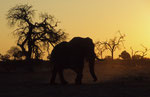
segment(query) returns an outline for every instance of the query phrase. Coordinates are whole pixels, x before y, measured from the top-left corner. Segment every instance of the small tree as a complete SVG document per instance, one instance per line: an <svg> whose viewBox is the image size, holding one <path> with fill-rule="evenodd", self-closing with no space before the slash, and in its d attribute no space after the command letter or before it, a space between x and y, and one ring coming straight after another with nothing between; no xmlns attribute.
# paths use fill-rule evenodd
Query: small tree
<svg viewBox="0 0 150 97"><path fill-rule="evenodd" d="M107 49L111 52L112 60L114 57L114 51L115 53L116 49L119 49L122 43L123 47L124 45L123 44L125 35L123 35L119 32L121 31L118 31L120 35L119 37L114 37L114 38L109 40L109 41L102 42L102 43L106 50Z"/></svg>
<svg viewBox="0 0 150 97"><path fill-rule="evenodd" d="M141 45L144 49L145 50L141 51L140 50L142 58L144 58L147 54L147 53L150 49L149 49L143 45Z"/></svg>
<svg viewBox="0 0 150 97"><path fill-rule="evenodd" d="M144 58L147 54L150 49L149 49L143 45L140 45L145 49L143 50L139 51L141 50L134 51L132 47L130 47L131 51L131 55L133 56L131 56L133 60L134 59L144 59Z"/></svg>
<svg viewBox="0 0 150 97"><path fill-rule="evenodd" d="M106 50L105 47L104 47L102 42L98 41L95 43L95 51L98 57L102 57L100 58L103 59L103 52Z"/></svg>
<svg viewBox="0 0 150 97"><path fill-rule="evenodd" d="M54 45L58 43L66 38L66 34L60 29L56 29L59 22L52 16L47 14L42 14L40 15L41 21L39 22L34 22L34 20L35 10L33 10L31 5L25 4L23 5L16 5L16 6L11 8L8 12L7 17L9 24L12 26L16 25L18 27L14 32L14 36L15 34L18 38L17 44L21 49L24 54L28 60L33 59L33 58L38 59L40 58L42 54L45 49L49 50L49 46L52 45L54 48Z"/></svg>

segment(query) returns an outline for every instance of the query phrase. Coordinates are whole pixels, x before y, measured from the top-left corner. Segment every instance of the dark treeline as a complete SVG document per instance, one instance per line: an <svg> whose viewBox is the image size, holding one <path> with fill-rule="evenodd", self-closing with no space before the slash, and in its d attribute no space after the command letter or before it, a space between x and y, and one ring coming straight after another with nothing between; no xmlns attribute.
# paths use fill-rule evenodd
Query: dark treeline
<svg viewBox="0 0 150 97"><path fill-rule="evenodd" d="M47 71L51 72L52 68L52 64L48 61L42 60L34 60L30 61L24 60L8 60L6 61L0 61L0 72L36 72ZM95 62L97 67L97 65L101 65L104 64L102 65L108 64L113 65L120 64L118 65L129 66L133 67L138 66L145 66L150 65L150 59L144 59L126 60L116 59L112 60L110 59L106 59L103 61L97 61Z"/></svg>
<svg viewBox="0 0 150 97"><path fill-rule="evenodd" d="M49 61L39 60L34 60L30 61L26 60L9 60L5 61L0 61L0 72L32 72L47 71L51 71L51 65Z"/></svg>

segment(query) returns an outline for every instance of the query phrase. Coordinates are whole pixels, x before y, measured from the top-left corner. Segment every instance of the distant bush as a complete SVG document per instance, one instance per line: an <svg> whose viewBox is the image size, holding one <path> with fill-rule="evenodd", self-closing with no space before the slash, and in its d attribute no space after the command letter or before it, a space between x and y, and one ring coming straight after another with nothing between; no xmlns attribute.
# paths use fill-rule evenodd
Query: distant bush
<svg viewBox="0 0 150 97"><path fill-rule="evenodd" d="M123 50L125 51L121 51L123 52L118 56L124 60L128 60L132 58L131 57L130 55L127 51Z"/></svg>

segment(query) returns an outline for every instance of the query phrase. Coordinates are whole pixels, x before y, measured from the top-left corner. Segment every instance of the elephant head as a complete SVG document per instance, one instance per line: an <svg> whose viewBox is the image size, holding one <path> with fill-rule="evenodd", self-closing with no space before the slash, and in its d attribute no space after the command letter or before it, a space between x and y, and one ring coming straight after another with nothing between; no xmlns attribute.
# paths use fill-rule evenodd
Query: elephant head
<svg viewBox="0 0 150 97"><path fill-rule="evenodd" d="M85 57L86 59L89 63L90 72L95 82L96 80L97 82L97 78L96 75L94 71L95 59L96 57L97 59L95 52L94 51L94 47L95 47L93 42L92 39L88 38L85 38L85 48L86 46L85 50L86 48L85 53Z"/></svg>
<svg viewBox="0 0 150 97"><path fill-rule="evenodd" d="M94 71L95 59L97 58L95 53L94 50L95 45L94 44L91 38L87 37L87 38L76 37L74 38L69 42L71 45L75 45L75 47L80 47L78 48L82 51L78 51L81 53L79 54L83 54L85 59L89 62L89 67L91 75L92 76L94 80L92 81L97 81L97 79L96 75Z"/></svg>

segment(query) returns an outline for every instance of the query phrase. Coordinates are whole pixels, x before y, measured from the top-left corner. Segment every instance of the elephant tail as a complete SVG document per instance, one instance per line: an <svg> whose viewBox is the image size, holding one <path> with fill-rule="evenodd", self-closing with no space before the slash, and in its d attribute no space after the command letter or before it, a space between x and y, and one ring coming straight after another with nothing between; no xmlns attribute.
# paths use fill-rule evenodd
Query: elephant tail
<svg viewBox="0 0 150 97"><path fill-rule="evenodd" d="M101 59L96 56L95 55L95 59L99 61L104 61L106 59Z"/></svg>

